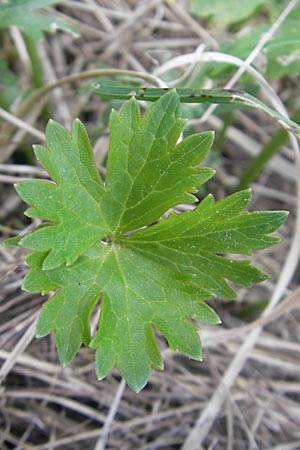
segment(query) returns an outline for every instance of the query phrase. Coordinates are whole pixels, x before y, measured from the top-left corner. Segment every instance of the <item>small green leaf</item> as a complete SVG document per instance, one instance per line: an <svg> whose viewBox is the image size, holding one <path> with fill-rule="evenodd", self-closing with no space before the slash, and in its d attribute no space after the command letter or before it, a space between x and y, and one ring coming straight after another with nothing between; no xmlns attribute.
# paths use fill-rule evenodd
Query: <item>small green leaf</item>
<svg viewBox="0 0 300 450"><path fill-rule="evenodd" d="M9 111L11 106L18 96L21 95L21 90L18 84L18 80L15 74L9 68L6 60L0 57L0 71L1 75L0 88L0 107L1 107Z"/></svg>
<svg viewBox="0 0 300 450"><path fill-rule="evenodd" d="M58 0L8 0L0 4L0 28L4 28L15 25L19 27L26 34L34 39L43 39L43 31L54 31L57 29L65 30L72 33L76 37L80 36L75 29L67 22L54 16L44 16L35 14L35 11L58 2Z"/></svg>
<svg viewBox="0 0 300 450"><path fill-rule="evenodd" d="M135 392L143 388L150 376L152 368L161 370L163 365L155 334L156 330L165 336L171 349L179 350L193 359L201 360L202 354L200 341L197 332L199 323L215 324L220 322L219 317L203 302L215 295L230 299L236 296L228 281L244 286L262 281L268 276L251 265L249 260L235 260L221 256L228 253L249 255L252 251L273 246L279 239L270 236L286 219L286 212L243 212L250 200L251 194L249 190L236 193L216 203L210 194L194 210L179 214L172 213L166 218L160 218L170 208L182 202L196 202L195 192L198 186L210 178L214 171L200 166L211 146L213 134L208 132L193 135L176 144L185 122L179 118L179 100L175 91L170 91L150 107L141 119L137 101L133 99L126 103L119 115L114 110L111 115L111 141L106 180L102 182L97 172L84 126L76 119L71 135L61 126L51 121L47 127L47 148L37 146L34 151L53 181L25 181L17 184L17 189L22 198L31 205L26 215L46 220L41 226L15 243L34 250L26 259L31 268L24 280L23 289L44 294L52 290L56 291L42 308L37 327L37 336L42 337L54 331L60 361L64 367L72 360L82 343L96 349L96 371L99 379L104 378L115 365ZM99 302L101 310L98 330L94 336L90 336L90 316Z"/></svg>
<svg viewBox="0 0 300 450"><path fill-rule="evenodd" d="M242 2L239 0L227 0L225 3L224 0L191 0L191 12L196 15L203 17L212 17L217 22L229 24L241 21L248 18L255 13L258 8L267 3L267 0L254 0L247 2Z"/></svg>

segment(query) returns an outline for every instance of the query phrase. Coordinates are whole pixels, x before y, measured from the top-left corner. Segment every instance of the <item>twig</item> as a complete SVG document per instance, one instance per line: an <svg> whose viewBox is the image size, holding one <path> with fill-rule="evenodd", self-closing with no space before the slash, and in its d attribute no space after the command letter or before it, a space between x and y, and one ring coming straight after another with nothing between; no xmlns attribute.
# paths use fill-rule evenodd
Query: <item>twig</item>
<svg viewBox="0 0 300 450"><path fill-rule="evenodd" d="M35 333L37 317L37 313L35 313L33 317L34 317L34 321L32 323L28 328L11 353L9 358L6 359L0 370L0 386L3 381L16 363L18 357L23 353L34 337Z"/></svg>
<svg viewBox="0 0 300 450"><path fill-rule="evenodd" d="M123 377L118 387L116 394L112 403L108 414L105 421L103 429L101 431L101 435L98 440L97 442L94 450L103 450L105 449L111 427L118 410L120 402L124 392L126 385L126 383Z"/></svg>
<svg viewBox="0 0 300 450"><path fill-rule="evenodd" d="M24 130L39 140L43 142L45 141L45 137L44 133L41 132L32 126L17 117L10 113L6 111L0 107L0 117L1 117L8 122L21 129Z"/></svg>

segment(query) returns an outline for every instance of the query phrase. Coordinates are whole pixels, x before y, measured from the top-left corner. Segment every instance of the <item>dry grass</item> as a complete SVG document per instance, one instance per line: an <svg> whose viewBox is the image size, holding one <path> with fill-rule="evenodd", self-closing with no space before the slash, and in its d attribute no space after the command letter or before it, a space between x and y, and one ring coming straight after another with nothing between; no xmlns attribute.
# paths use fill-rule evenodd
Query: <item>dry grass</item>
<svg viewBox="0 0 300 450"><path fill-rule="evenodd" d="M237 303L213 302L223 320L222 326L202 329L200 333L204 347L204 363L199 363L169 352L163 339L159 338L165 361L165 372L154 372L147 387L139 395L129 391L115 370L105 381L97 382L94 371L94 351L82 348L72 364L64 370L60 367L52 336L37 341L34 337L34 322L43 300L40 296L22 292L20 288L26 268L23 262L24 251L2 247L0 251L0 358L2 365L0 372L0 447L4 450L100 449L144 450L167 449L198 450L202 448L218 450L300 449L300 349L299 274L296 270L299 253L299 230L296 219L299 200L296 184L299 175L294 157L298 145L293 141L271 162L254 186L253 209L289 209L290 219L281 229L282 243L274 248L255 256L255 262L272 276L266 283L248 290L240 289ZM142 1L136 0L66 0L59 3L59 15L71 21L82 35L78 41L64 33L49 35L38 47L46 84L63 77L104 66L161 75L166 60L190 54L195 56L176 72L176 77L192 77L198 71L202 52L217 52L223 30L207 29L189 15L185 1L163 0ZM30 109L17 122L14 110L11 117L3 116L0 155L0 218L2 235L16 234L26 226L29 230L34 224L25 224L22 212L24 208L14 191L12 182L29 177L46 177L42 169L28 164L25 157L31 144L43 140L44 122L40 112L42 103ZM230 192L238 180L241 170L276 130L276 125L261 114L244 111L236 114L235 119L228 129L221 153L216 162L217 175L209 187L219 199ZM107 106L96 97L77 89L84 84L70 83L52 91L47 101L52 117L68 127L76 115L83 119L92 137L98 167L102 172L108 146L107 129L101 136L103 114ZM24 89L31 84L31 69L22 45L22 37L15 29L12 35L19 54L14 68ZM192 120L196 129L222 129L224 121L211 110L204 122L201 118ZM247 324L237 315L246 307L264 299L272 299L266 311L247 318ZM289 83L279 91L281 98L289 98ZM279 101L266 90L262 90L272 104ZM260 47L247 62L261 52Z"/></svg>

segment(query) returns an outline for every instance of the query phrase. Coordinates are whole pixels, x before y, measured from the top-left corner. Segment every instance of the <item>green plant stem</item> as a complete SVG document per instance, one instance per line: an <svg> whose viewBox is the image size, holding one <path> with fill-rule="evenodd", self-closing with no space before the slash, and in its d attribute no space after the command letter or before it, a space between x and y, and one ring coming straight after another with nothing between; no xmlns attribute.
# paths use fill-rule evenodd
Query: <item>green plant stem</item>
<svg viewBox="0 0 300 450"><path fill-rule="evenodd" d="M218 156L221 154L222 150L224 147L224 142L226 138L226 133L228 128L232 122L233 121L234 113L233 111L228 111L224 116L223 126L216 140L214 145L216 152Z"/></svg>
<svg viewBox="0 0 300 450"><path fill-rule="evenodd" d="M24 40L31 63L32 77L34 87L38 89L44 86L44 82L43 69L38 52L36 44L36 40L29 36L23 33ZM44 106L42 114L45 121L47 121L50 117L50 111L48 105Z"/></svg>
<svg viewBox="0 0 300 450"><path fill-rule="evenodd" d="M29 109L37 102L39 101L54 89L63 85L74 82L104 76L116 76L120 75L133 77L140 78L152 84L158 84L157 78L148 74L141 72L127 70L111 69L96 69L83 72L77 74L73 74L62 78L54 82L42 87L38 89L28 97L24 101L21 105L17 111L17 116L23 116L26 112Z"/></svg>
<svg viewBox="0 0 300 450"><path fill-rule="evenodd" d="M4 95L1 94L1 91L0 94L0 108L1 108L7 111L9 108L8 102L6 100L4 96Z"/></svg>
<svg viewBox="0 0 300 450"><path fill-rule="evenodd" d="M234 191L238 191L246 188L250 186L259 176L273 156L277 154L288 139L288 135L287 131L283 129L279 129L273 137L263 148L259 155L251 162L242 175L239 182L235 187ZM293 120L298 121L300 120L300 111L293 116Z"/></svg>
<svg viewBox="0 0 300 450"><path fill-rule="evenodd" d="M43 72L42 66L40 62L40 60L37 49L35 40L29 36L23 33L23 37L31 63L32 77L33 83L36 88L40 88L44 85Z"/></svg>

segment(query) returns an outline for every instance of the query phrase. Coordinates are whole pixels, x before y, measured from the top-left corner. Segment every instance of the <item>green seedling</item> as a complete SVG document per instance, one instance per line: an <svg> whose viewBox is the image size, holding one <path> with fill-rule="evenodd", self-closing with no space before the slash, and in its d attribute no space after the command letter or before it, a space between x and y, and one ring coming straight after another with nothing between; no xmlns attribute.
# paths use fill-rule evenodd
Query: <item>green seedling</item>
<svg viewBox="0 0 300 450"><path fill-rule="evenodd" d="M210 149L213 141L213 132L194 134L177 143L186 122L179 117L180 109L179 98L175 91L170 91L158 99L141 118L137 100L133 98L126 102L119 114L113 110L110 119L110 146L106 177L103 182L96 169L90 144L83 124L78 120L74 121L71 135L60 125L51 120L46 128L47 147L35 146L35 154L53 181L32 180L17 183L16 188L21 198L31 206L26 212L27 216L41 219L45 222L28 235L6 241L32 250L26 261L31 267L23 283L23 289L44 294L56 290L42 308L37 325L37 336L41 337L53 332L62 366L70 363L82 344L96 349L96 374L101 380L116 366L131 388L137 392L144 387L150 377L152 368L162 370L163 364L155 335L157 331L163 334L172 350L179 350L192 359L201 360L201 345L197 331L200 324L217 324L221 320L205 301L214 296L233 300L236 295L229 281L247 287L266 279L267 275L252 265L247 258L236 260L224 255L234 254L251 255L252 251L271 247L280 240L270 235L286 220L287 213L283 211L261 212L244 212L251 198L250 189L238 192L216 203L211 194L199 202L194 194L200 186L213 176L214 170L200 166ZM90 332L90 315L100 303L99 327L93 337ZM181 213L164 214L176 205L198 202L195 209Z"/></svg>

